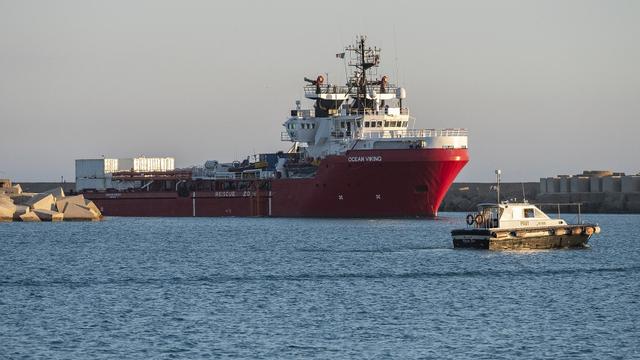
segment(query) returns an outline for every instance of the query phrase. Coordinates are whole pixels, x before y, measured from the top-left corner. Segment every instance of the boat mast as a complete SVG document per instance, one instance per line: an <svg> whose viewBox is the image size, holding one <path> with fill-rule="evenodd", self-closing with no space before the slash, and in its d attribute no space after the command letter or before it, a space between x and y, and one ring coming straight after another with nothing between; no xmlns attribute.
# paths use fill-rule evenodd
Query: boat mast
<svg viewBox="0 0 640 360"><path fill-rule="evenodd" d="M495 170L495 171L497 183L497 188L496 186L497 194L497 204L500 204L500 184L501 170L499 169Z"/></svg>

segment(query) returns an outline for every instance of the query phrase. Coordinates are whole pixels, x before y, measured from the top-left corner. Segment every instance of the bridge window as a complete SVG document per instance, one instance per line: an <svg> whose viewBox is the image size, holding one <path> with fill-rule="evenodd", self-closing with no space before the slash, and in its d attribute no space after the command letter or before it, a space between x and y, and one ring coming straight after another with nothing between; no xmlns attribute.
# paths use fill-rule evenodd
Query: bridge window
<svg viewBox="0 0 640 360"><path fill-rule="evenodd" d="M312 129L315 129L315 123L312 123L311 126Z"/></svg>
<svg viewBox="0 0 640 360"><path fill-rule="evenodd" d="M527 218L533 218L535 217L534 210L533 208L525 208L524 211L524 217Z"/></svg>
<svg viewBox="0 0 640 360"><path fill-rule="evenodd" d="M390 126L390 122L389 121L385 121L385 125L383 126L388 127Z"/></svg>
<svg viewBox="0 0 640 360"><path fill-rule="evenodd" d="M370 122L368 121L366 121L364 122L365 128L369 128L370 126Z"/></svg>
<svg viewBox="0 0 640 360"><path fill-rule="evenodd" d="M405 127L407 127L407 121L403 121L405 122L402 122L402 126Z"/></svg>
<svg viewBox="0 0 640 360"><path fill-rule="evenodd" d="M383 125L382 126L382 121L377 121L377 127L382 127Z"/></svg>
<svg viewBox="0 0 640 360"><path fill-rule="evenodd" d="M361 125L361 121L357 121L356 124L356 125L358 128L363 127Z"/></svg>

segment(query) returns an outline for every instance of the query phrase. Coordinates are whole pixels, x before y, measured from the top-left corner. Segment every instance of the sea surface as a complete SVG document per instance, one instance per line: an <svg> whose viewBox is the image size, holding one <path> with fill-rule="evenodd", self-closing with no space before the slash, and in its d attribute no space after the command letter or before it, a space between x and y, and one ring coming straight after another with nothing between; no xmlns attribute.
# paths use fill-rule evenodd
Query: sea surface
<svg viewBox="0 0 640 360"><path fill-rule="evenodd" d="M174 359L239 358L261 359L420 358L447 359L640 359L640 215L585 215L586 219L600 223L604 232L592 238L589 250L514 251L453 250L449 231L463 224L465 213L446 213L436 220L377 220L226 218L113 218L91 223L0 223L0 359Z"/></svg>

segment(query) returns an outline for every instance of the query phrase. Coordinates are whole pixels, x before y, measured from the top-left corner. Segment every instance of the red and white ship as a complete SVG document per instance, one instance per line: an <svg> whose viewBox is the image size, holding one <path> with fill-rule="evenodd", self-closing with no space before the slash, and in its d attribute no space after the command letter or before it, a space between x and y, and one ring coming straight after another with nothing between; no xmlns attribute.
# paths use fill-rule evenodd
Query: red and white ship
<svg viewBox="0 0 640 360"><path fill-rule="evenodd" d="M356 44L345 48L345 53L336 54L350 66L351 72L345 85L326 84L323 76L306 80L305 97L314 101L313 109L302 109L299 100L285 124L286 131L281 134L281 140L293 142L289 151L255 156L254 162L248 161L223 164L210 160L204 166L178 170L146 171L138 169L105 173L106 185L78 189L97 204L106 216L261 216L288 217L431 217L437 215L438 207L454 179L468 161L466 129L414 129L409 126L415 122L403 102L406 96L406 89L390 84L387 76L377 77L381 49L365 46L366 37L358 37ZM77 184L81 182L76 169Z"/></svg>

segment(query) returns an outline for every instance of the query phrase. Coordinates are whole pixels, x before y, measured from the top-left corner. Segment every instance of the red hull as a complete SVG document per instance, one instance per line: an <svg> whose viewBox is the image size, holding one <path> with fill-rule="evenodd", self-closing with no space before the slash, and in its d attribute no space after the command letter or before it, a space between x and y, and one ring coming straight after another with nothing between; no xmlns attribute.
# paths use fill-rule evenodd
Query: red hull
<svg viewBox="0 0 640 360"><path fill-rule="evenodd" d="M329 156L322 161L315 176L308 179L271 179L271 191L250 192L246 191L231 191L227 192L199 191L190 193L188 197L181 197L175 192L86 193L85 197L94 201L107 216L264 216L291 217L427 217L437 215L437 209L454 179L468 161L467 149L404 149L400 150L366 150L350 151L344 156Z"/></svg>

